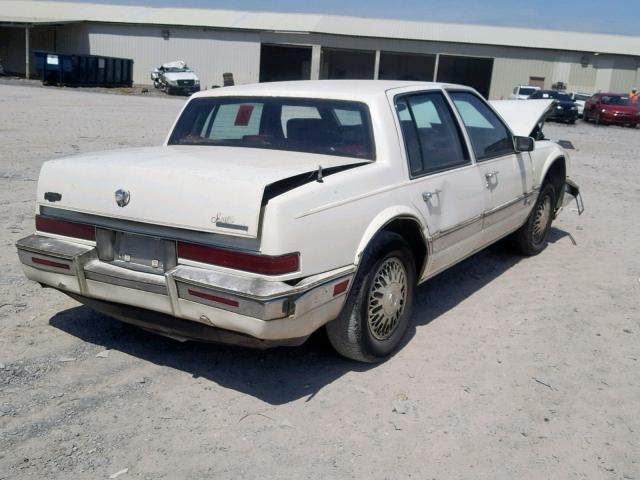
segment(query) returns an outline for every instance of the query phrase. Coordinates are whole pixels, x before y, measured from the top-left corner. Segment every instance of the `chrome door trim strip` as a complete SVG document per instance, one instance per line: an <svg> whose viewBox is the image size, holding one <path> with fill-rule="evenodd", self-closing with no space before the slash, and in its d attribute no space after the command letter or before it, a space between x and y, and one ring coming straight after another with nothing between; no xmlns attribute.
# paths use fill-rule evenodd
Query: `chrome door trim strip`
<svg viewBox="0 0 640 480"><path fill-rule="evenodd" d="M529 199L539 193L539 188L535 188L531 192L521 195L514 199L499 206L493 208L469 219L447 228L436 232L430 237L429 241L433 254L445 250L457 242L451 240L453 234L467 228L474 226L479 222L484 223L486 219L491 217L519 203L524 201L524 205L529 204Z"/></svg>

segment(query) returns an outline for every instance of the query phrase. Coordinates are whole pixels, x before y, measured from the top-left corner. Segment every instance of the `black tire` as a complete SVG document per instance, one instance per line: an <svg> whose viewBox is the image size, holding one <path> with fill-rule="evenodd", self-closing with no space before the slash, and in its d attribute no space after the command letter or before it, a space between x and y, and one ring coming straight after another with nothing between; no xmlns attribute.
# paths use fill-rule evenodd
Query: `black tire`
<svg viewBox="0 0 640 480"><path fill-rule="evenodd" d="M549 183L545 183L540 192L537 200L525 224L513 234L513 238L515 246L522 255L529 256L534 256L541 252L547 246L550 229L554 214L556 203L556 193L553 185Z"/></svg>
<svg viewBox="0 0 640 480"><path fill-rule="evenodd" d="M572 125L576 123L576 118L573 118L569 120L568 123L568 124Z"/></svg>
<svg viewBox="0 0 640 480"><path fill-rule="evenodd" d="M338 318L326 325L326 331L331 344L337 352L346 357L358 361L371 363L383 361L395 352L406 333L411 319L416 281L415 259L407 243L399 235L389 232L380 232L366 249L343 308ZM399 272L399 264L403 267L406 281L404 295L399 292L394 298L392 290L389 297L377 297L376 292L380 295L380 288L390 288L375 280L389 271ZM373 300L380 302L372 322L377 326L371 327L369 320L370 296L387 299L388 308L395 308L394 315L399 314L393 327L387 329L391 323L385 323L386 307L382 306L382 300ZM373 303L372 309L377 308Z"/></svg>

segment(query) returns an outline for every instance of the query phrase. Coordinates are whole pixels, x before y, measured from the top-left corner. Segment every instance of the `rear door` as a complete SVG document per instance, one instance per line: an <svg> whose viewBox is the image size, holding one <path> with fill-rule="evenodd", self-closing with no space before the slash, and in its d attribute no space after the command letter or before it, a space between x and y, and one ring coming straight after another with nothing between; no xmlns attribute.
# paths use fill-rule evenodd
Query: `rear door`
<svg viewBox="0 0 640 480"><path fill-rule="evenodd" d="M484 201L485 207L483 225L485 243L490 243L523 224L529 211L530 194L533 186L533 177L531 157L528 152L521 153L515 151L513 135L506 125L484 100L471 91L461 91L449 90L449 94L467 131L484 185Z"/></svg>
<svg viewBox="0 0 640 480"><path fill-rule="evenodd" d="M482 242L482 214L484 207L483 186L477 166L473 163L460 127L443 92L439 90L396 95L393 99L397 114L397 120L402 137L409 176L409 184L405 191L410 195L411 202L421 213L432 237L432 247L429 271L424 274L423 279L439 271L475 250Z"/></svg>

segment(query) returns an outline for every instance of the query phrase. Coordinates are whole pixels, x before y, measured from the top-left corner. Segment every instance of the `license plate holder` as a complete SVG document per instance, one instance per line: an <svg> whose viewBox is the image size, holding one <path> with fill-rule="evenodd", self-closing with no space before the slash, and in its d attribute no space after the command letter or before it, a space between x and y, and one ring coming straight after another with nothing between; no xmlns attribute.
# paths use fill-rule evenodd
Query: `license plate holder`
<svg viewBox="0 0 640 480"><path fill-rule="evenodd" d="M115 236L113 240L113 263L122 267L150 273L161 274L177 265L177 259L175 242L151 236L140 235L123 232L115 232Z"/></svg>

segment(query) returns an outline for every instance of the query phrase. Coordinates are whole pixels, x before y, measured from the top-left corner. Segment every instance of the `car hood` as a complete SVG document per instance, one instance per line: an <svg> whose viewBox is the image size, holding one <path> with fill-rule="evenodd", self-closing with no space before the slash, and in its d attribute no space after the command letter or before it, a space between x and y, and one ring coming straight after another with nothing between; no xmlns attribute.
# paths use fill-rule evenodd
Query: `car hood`
<svg viewBox="0 0 640 480"><path fill-rule="evenodd" d="M182 80L198 80L198 77L192 72L166 72L162 75L164 75L165 79L173 81Z"/></svg>
<svg viewBox="0 0 640 480"><path fill-rule="evenodd" d="M524 101L514 100L501 100L489 101L494 108L507 123L513 133L518 136L531 136L537 125L542 121L555 101L551 99L543 99L541 100L528 100Z"/></svg>
<svg viewBox="0 0 640 480"><path fill-rule="evenodd" d="M311 177L320 164L324 168L341 167L364 163L360 159L251 148L198 146L163 146L100 152L45 162L40 173L37 196L39 204L64 209L114 218L194 230L254 238L258 236L264 189L278 181L301 175ZM129 203L121 208L116 202L116 190L129 191ZM45 192L61 193L61 199L53 203L44 200Z"/></svg>

